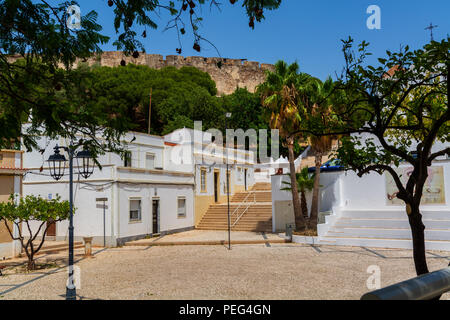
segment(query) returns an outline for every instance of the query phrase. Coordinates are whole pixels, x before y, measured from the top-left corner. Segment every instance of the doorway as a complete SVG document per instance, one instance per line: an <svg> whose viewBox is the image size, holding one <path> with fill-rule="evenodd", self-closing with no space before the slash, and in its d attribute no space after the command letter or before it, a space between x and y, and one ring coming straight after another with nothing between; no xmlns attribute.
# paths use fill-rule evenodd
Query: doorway
<svg viewBox="0 0 450 320"><path fill-rule="evenodd" d="M248 169L245 169L244 172L244 181L245 191L247 191L247 175Z"/></svg>
<svg viewBox="0 0 450 320"><path fill-rule="evenodd" d="M158 199L153 199L152 202L152 234L159 234L160 232L160 222L159 224L160 216L160 200Z"/></svg>
<svg viewBox="0 0 450 320"><path fill-rule="evenodd" d="M49 237L56 237L56 225L55 221L49 220L47 223L47 231L46 236Z"/></svg>
<svg viewBox="0 0 450 320"><path fill-rule="evenodd" d="M217 203L219 200L219 185L220 180L219 175L220 173L216 171L214 173L214 201Z"/></svg>

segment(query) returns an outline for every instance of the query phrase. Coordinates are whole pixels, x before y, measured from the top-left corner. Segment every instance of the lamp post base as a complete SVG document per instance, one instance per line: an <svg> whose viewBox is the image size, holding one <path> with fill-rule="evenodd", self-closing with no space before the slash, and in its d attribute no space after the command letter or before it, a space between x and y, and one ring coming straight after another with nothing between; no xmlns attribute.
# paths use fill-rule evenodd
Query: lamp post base
<svg viewBox="0 0 450 320"><path fill-rule="evenodd" d="M76 288L71 289L66 287L66 300L76 300Z"/></svg>

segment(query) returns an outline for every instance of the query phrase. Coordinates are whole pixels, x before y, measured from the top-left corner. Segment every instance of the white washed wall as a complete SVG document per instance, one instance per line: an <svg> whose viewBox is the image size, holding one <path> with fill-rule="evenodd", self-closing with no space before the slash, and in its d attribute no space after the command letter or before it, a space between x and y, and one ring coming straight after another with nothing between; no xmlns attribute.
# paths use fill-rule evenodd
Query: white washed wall
<svg viewBox="0 0 450 320"><path fill-rule="evenodd" d="M358 177L355 172L350 171L346 172L325 172L320 174L320 183L322 186L320 194L320 212L333 211L334 215L346 210L360 210L364 209L377 210L403 210L403 206L395 206L387 204L386 179L384 174L371 173L362 177ZM421 207L430 210L450 210L450 161L436 161L432 166L442 166L444 170L444 182L446 203L442 205L424 205ZM290 191L281 191L282 185L282 181L290 181L289 177L285 175L275 175L271 177L272 185L272 201L274 205L276 201L292 201L292 197ZM310 193L307 193L309 210L311 206L311 198ZM276 213L273 204L273 215L275 218ZM403 165L399 167L407 167L407 165Z"/></svg>

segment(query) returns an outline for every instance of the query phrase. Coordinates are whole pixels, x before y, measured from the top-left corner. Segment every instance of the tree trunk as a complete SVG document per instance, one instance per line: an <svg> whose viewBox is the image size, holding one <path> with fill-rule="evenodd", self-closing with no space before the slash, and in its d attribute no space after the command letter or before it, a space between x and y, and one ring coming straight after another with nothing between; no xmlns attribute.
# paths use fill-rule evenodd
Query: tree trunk
<svg viewBox="0 0 450 320"><path fill-rule="evenodd" d="M322 165L322 156L316 153L315 158L315 176L312 197L311 212L309 222L309 227L315 230L317 229L317 224L319 207L319 203L320 181L320 169Z"/></svg>
<svg viewBox="0 0 450 320"><path fill-rule="evenodd" d="M300 192L301 196L301 206L303 217L308 218L308 211L307 202L306 198L305 191L303 188Z"/></svg>
<svg viewBox="0 0 450 320"><path fill-rule="evenodd" d="M27 268L28 271L31 271L36 269L36 267L34 259L34 255L30 254L28 257Z"/></svg>
<svg viewBox="0 0 450 320"><path fill-rule="evenodd" d="M295 165L294 148L294 143L288 143L288 149L289 153L288 157L290 168L291 187L293 202L294 213L296 229L298 231L304 230L305 226L305 220L302 213L301 208L296 177Z"/></svg>
<svg viewBox="0 0 450 320"><path fill-rule="evenodd" d="M425 232L425 227L422 221L422 216L418 206L410 206L409 223L411 228L413 244L413 255L416 272L418 276L429 273L426 257L425 244L425 237L424 230Z"/></svg>

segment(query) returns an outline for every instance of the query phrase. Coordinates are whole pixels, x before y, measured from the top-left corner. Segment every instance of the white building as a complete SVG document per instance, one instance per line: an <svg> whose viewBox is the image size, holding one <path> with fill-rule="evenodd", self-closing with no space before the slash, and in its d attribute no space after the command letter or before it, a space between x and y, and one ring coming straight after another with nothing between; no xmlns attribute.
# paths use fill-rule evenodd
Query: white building
<svg viewBox="0 0 450 320"><path fill-rule="evenodd" d="M226 201L227 191L226 178L227 162L230 176L229 181L230 195L240 192L249 190L255 183L255 174L254 169L255 161L253 152L249 151L234 149L228 149L214 143L212 134L184 128L177 130L170 134L164 137L167 146L166 153L166 165L170 170L186 172L191 172L195 178L195 225L198 224L210 205L216 203L222 203Z"/></svg>
<svg viewBox="0 0 450 320"><path fill-rule="evenodd" d="M74 205L76 209L74 217L74 232L76 241L80 241L84 237L94 237L93 244L113 246L129 241L156 234L165 234L193 229L211 204L226 200L226 167L223 163L223 158L213 153L223 153L223 148L210 148L211 138L209 134L186 129L182 129L164 137L132 132L125 135L123 142L127 152L125 159L114 153L107 153L98 159L103 169L96 168L92 176L87 179L77 176L78 168L74 162ZM62 140L56 141L42 137L39 141L39 148L46 149L43 154L37 151L24 154L24 167L28 170L23 181L23 195L33 194L52 199L58 194L63 199L68 199L69 192L68 173L59 181L55 181L50 175L46 161L53 152L54 145L67 146L67 141ZM249 152L234 150L236 158L230 165L230 194L252 186L254 182L252 164L245 159L249 157ZM58 240L68 240L68 221L62 221L49 231L48 238ZM194 143L192 138L196 133L205 138L204 143ZM107 199L105 208L100 199Z"/></svg>
<svg viewBox="0 0 450 320"><path fill-rule="evenodd" d="M318 225L318 237L314 242L318 244L383 247L394 248L412 248L411 233L404 203L395 196L396 188L389 173L381 175L374 173L367 174L360 178L352 171L321 172L320 179L321 189L319 199L320 213L326 214L324 223ZM450 157L442 156L437 158L429 169L429 178L424 190L421 209L425 226L426 249L431 250L450 250ZM281 181L289 181L289 176L272 176L273 231L284 231L287 223L294 223L291 192L279 190L284 186ZM405 179L412 168L408 163L401 163L398 169ZM436 142L433 148L432 153L441 150L450 145ZM311 194L307 192L308 209L311 209Z"/></svg>

